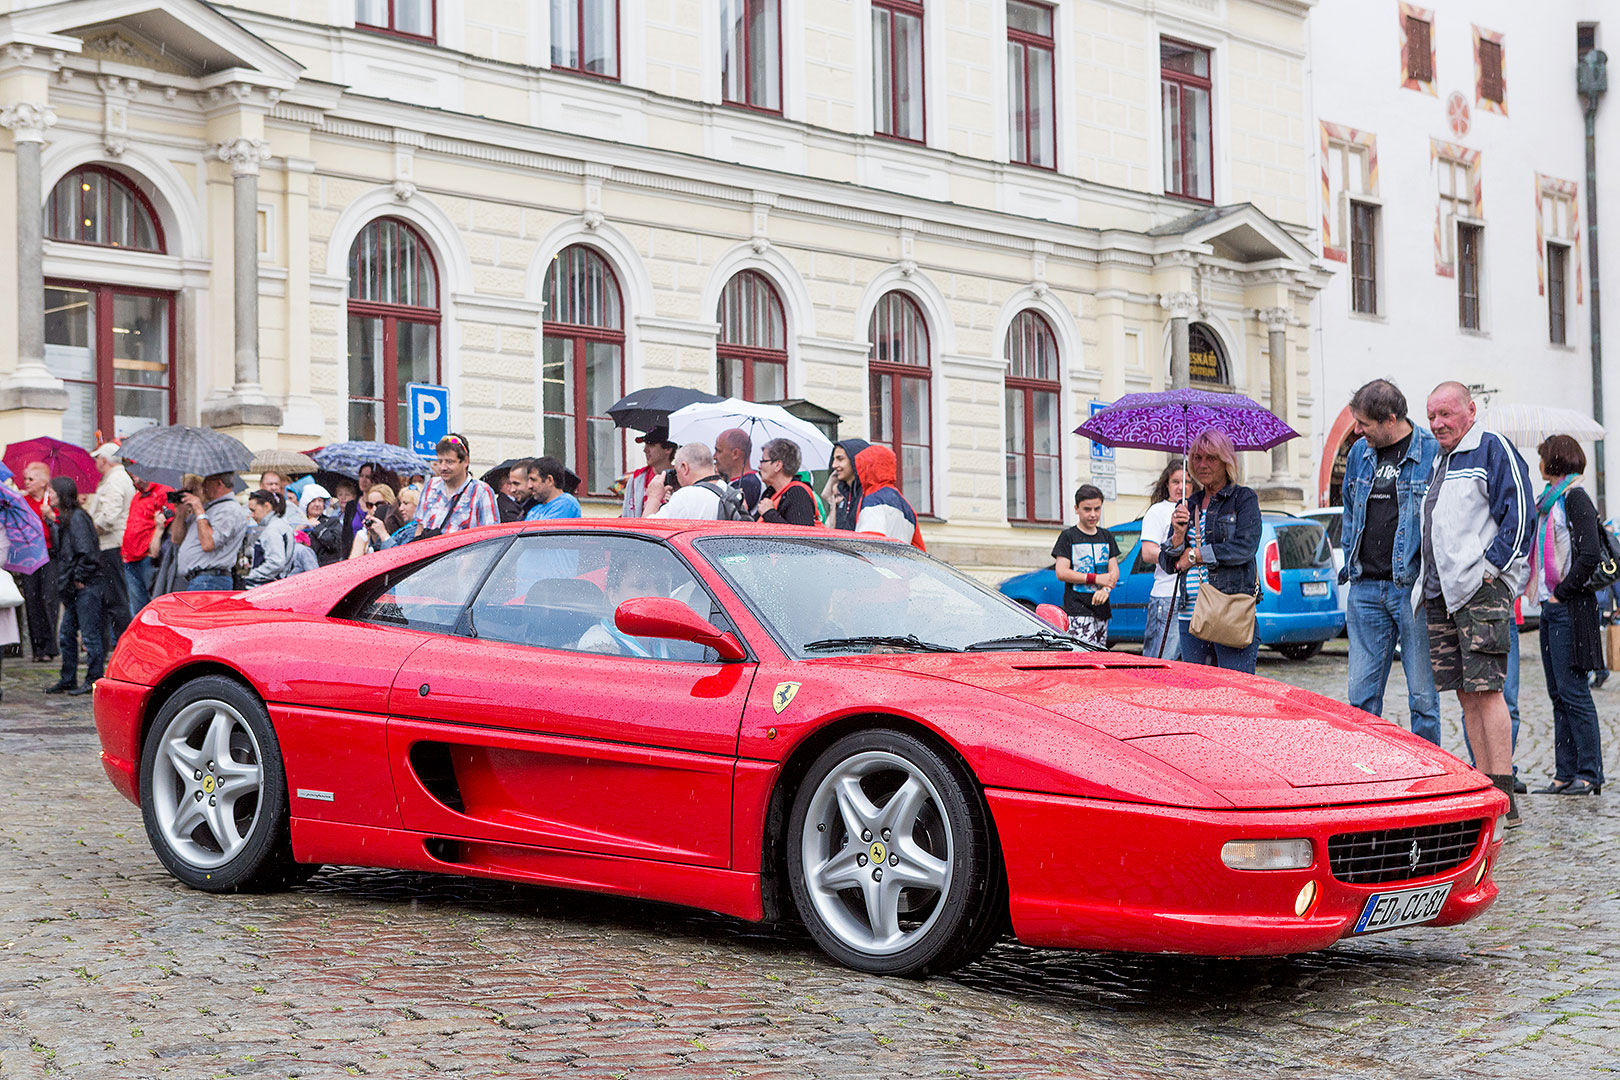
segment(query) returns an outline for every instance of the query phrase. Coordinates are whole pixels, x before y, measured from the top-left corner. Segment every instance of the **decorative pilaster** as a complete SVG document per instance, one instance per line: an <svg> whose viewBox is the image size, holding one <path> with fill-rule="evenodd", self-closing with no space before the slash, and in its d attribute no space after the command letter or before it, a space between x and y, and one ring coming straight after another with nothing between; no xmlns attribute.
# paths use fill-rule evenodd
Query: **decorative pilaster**
<svg viewBox="0 0 1620 1080"><path fill-rule="evenodd" d="M267 141L236 136L213 146L214 157L231 165L233 192L234 378L234 386L226 399L205 409L204 422L217 427L258 426L278 427L282 421L281 408L266 397L260 384L258 296L259 292L257 182L260 164L270 157Z"/></svg>
<svg viewBox="0 0 1620 1080"><path fill-rule="evenodd" d="M1190 383L1189 348L1189 321L1199 309L1199 297L1195 292L1185 291L1160 295L1160 306L1170 313L1172 338L1171 389L1185 389Z"/></svg>
<svg viewBox="0 0 1620 1080"><path fill-rule="evenodd" d="M1287 384L1288 328L1294 321L1290 310L1282 305L1255 310L1252 314L1268 331L1269 383L1269 407L1278 418L1287 422L1291 412ZM1288 445L1284 443L1271 449L1271 475L1269 481L1257 487L1263 502L1296 503L1302 502L1304 495L1303 487L1290 474Z"/></svg>
<svg viewBox="0 0 1620 1080"><path fill-rule="evenodd" d="M41 152L46 130L57 122L54 110L46 103L23 101L0 108L0 126L12 131L16 168L17 202L14 208L17 243L17 319L18 367L4 386L0 386L0 409L28 408L66 410L69 396L61 381L50 373L44 362L43 247L43 197L41 173Z"/></svg>

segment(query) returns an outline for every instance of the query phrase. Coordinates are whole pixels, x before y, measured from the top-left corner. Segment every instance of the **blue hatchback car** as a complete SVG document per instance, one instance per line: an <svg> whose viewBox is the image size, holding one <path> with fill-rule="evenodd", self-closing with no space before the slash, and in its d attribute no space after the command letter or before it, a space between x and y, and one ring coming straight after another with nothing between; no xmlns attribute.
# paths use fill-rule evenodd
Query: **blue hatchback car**
<svg viewBox="0 0 1620 1080"><path fill-rule="evenodd" d="M1321 523L1279 513L1265 513L1257 563L1263 593L1257 609L1257 629L1261 643L1293 659L1306 659L1320 651L1322 643L1339 635L1345 627L1345 613L1338 594L1331 545ZM1109 643L1143 642L1147 608L1153 577L1153 565L1141 560L1141 519L1109 527L1121 549L1121 581L1110 597ZM1052 565L1044 569L1012 577L999 584L1000 592L1032 608L1040 603L1062 604L1063 588Z"/></svg>

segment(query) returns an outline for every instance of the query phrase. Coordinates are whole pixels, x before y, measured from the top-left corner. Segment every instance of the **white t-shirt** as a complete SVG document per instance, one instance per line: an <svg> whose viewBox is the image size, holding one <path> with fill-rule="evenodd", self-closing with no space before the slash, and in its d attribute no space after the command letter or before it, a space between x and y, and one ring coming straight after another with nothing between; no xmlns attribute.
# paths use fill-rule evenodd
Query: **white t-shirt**
<svg viewBox="0 0 1620 1080"><path fill-rule="evenodd" d="M697 485L682 487L673 493L663 507L651 516L659 518L687 520L715 520L719 518L720 500L713 489L716 485L723 489L726 482L714 479L707 488Z"/></svg>
<svg viewBox="0 0 1620 1080"><path fill-rule="evenodd" d="M1177 503L1165 499L1151 506L1142 519L1141 538L1144 543L1156 543L1162 546L1166 543L1171 533L1173 513ZM1168 572L1155 562L1154 579L1151 594L1153 598L1168 598L1174 596L1176 575Z"/></svg>

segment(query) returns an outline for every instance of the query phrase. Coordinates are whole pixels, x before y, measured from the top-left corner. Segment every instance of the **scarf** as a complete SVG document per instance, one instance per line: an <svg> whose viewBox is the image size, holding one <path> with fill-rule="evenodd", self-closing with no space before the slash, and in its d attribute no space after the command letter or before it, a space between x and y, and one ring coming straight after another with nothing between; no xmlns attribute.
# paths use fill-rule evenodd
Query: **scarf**
<svg viewBox="0 0 1620 1080"><path fill-rule="evenodd" d="M1563 500L1568 490L1581 479L1578 474L1572 474L1563 478L1557 485L1547 484L1537 501L1541 541L1538 549L1533 549L1531 557L1540 564L1540 570L1549 592L1554 591L1562 579L1556 548L1556 529L1553 508Z"/></svg>

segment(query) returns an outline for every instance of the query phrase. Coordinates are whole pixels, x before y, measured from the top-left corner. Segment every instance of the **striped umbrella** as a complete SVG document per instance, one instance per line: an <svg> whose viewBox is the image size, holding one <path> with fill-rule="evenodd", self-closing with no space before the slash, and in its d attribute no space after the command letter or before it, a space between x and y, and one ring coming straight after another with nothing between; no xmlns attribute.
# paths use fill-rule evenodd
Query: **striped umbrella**
<svg viewBox="0 0 1620 1080"><path fill-rule="evenodd" d="M119 455L125 462L205 476L249 470L254 459L253 452L237 439L211 428L177 425L144 428L127 437L119 447Z"/></svg>

